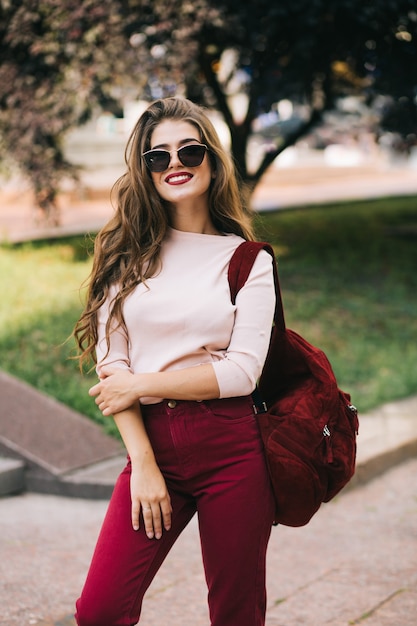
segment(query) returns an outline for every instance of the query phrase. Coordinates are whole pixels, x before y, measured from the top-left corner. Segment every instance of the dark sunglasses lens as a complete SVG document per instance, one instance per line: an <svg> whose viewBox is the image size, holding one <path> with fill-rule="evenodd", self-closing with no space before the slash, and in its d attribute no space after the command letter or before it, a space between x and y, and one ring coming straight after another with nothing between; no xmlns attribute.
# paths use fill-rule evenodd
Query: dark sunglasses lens
<svg viewBox="0 0 417 626"><path fill-rule="evenodd" d="M156 150L144 155L145 160L148 167L151 172L160 172L164 171L168 168L170 160L170 152L160 150Z"/></svg>
<svg viewBox="0 0 417 626"><path fill-rule="evenodd" d="M191 145L189 146L185 146L178 150L178 156L181 163L187 167L196 167L202 164L206 150L206 147L201 145Z"/></svg>
<svg viewBox="0 0 417 626"><path fill-rule="evenodd" d="M201 165L207 148L203 145L190 145L182 147L178 151L178 156L181 163L187 167L196 167ZM169 152L164 150L152 150L145 154L144 156L147 166L151 172L157 173L165 171L169 166L171 156Z"/></svg>

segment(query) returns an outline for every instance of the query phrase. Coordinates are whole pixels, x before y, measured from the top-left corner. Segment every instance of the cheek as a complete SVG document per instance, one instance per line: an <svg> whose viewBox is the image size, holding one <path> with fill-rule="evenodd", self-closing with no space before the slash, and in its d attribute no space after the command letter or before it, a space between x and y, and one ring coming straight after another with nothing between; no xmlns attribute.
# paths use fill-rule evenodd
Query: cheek
<svg viewBox="0 0 417 626"><path fill-rule="evenodd" d="M152 173L151 171L150 177L151 175L151 179L155 187L158 185L159 179L159 175L156 173Z"/></svg>
<svg viewBox="0 0 417 626"><path fill-rule="evenodd" d="M200 177L201 183L208 186L211 184L212 180L215 176L215 172L207 161L204 161L203 165L201 166L200 173Z"/></svg>
<svg viewBox="0 0 417 626"><path fill-rule="evenodd" d="M160 175L153 173L152 172L151 176L154 187L157 193L163 198L164 190L163 182L162 181Z"/></svg>

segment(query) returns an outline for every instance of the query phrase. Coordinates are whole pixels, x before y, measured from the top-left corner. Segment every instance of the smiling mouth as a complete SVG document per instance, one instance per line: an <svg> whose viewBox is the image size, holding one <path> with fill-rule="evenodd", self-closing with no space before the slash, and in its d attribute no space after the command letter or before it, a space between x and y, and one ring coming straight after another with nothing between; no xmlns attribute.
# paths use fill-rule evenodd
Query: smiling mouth
<svg viewBox="0 0 417 626"><path fill-rule="evenodd" d="M172 174L170 175L165 179L168 184L172 184L174 185L178 184L182 184L192 179L192 175L187 173L181 173L177 174Z"/></svg>

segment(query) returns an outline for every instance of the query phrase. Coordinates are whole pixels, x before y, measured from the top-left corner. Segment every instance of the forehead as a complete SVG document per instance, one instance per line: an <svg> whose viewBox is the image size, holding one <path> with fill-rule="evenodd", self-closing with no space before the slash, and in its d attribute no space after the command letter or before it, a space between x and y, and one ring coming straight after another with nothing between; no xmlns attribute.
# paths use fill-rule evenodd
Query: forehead
<svg viewBox="0 0 417 626"><path fill-rule="evenodd" d="M200 142L200 135L199 131L192 123L181 120L164 120L156 126L151 135L150 139L152 148L156 146L176 146L190 139L194 139Z"/></svg>

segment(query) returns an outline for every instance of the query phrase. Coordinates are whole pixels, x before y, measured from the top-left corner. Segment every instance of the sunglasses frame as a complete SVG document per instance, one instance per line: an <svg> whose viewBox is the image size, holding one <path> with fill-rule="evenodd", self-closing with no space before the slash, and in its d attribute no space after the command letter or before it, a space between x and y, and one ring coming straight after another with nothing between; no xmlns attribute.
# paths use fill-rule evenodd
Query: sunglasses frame
<svg viewBox="0 0 417 626"><path fill-rule="evenodd" d="M210 150L207 145L200 143L195 144L188 144L180 147L180 148L170 151L162 149L152 149L147 151L142 154L142 156L145 160L146 165L152 173L160 173L167 170L171 161L171 155L176 152L182 165L186 167L197 167L201 165L204 159L205 154ZM205 148L204 149L201 160L198 164L194 165L187 165L181 157L181 151L191 147ZM169 156L168 161L166 166L162 169L154 169L152 165L147 160L146 156L153 153L162 153Z"/></svg>

